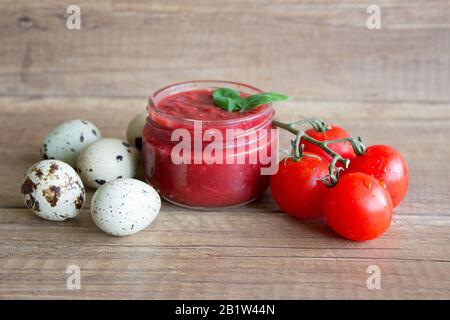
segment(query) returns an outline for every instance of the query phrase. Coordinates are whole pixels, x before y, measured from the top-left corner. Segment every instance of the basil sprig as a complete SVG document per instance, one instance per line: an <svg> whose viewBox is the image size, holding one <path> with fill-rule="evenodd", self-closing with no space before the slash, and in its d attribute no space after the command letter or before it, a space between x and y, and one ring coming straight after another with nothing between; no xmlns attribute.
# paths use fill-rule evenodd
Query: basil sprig
<svg viewBox="0 0 450 320"><path fill-rule="evenodd" d="M266 104L273 102L286 100L290 97L279 93L272 93L270 92L251 95L244 98L241 97L239 92L235 90L228 88L217 88L213 93L213 99L215 104L219 107L229 112L238 111L242 112L250 110L261 105Z"/></svg>

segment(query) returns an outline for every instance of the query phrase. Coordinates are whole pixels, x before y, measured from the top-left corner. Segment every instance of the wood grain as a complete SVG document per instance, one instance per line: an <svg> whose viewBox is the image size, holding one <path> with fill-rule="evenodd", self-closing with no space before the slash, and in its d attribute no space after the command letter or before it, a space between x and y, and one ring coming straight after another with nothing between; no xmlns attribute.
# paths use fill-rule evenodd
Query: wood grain
<svg viewBox="0 0 450 320"><path fill-rule="evenodd" d="M292 219L281 213L267 194L253 204L227 211L205 212L188 210L164 203L160 214L152 225L142 232L130 237L117 238L106 235L96 228L90 217L88 207L73 221L54 223L40 219L24 209L19 189L23 174L33 162L39 160L38 147L45 134L62 121L78 117L85 118L97 124L105 136L123 137L128 119L145 107L146 99L0 97L0 257L0 298L122 298L199 299L328 298L349 299L450 298L450 184L447 178L450 174L448 137L450 133L450 104L346 102L291 102L277 108L277 118L286 120L301 117L317 116L343 125L356 135L361 135L368 144L377 143L392 144L402 151L410 164L411 178L410 190L406 200L396 211L393 223L388 232L377 240L364 243L354 243L339 238L320 221L304 222ZM82 275L81 290L67 290L65 269L70 265L80 265ZM382 290L370 290L366 288L367 268L370 264L380 266L382 273ZM282 139L285 146L289 136L283 133Z"/></svg>
<svg viewBox="0 0 450 320"><path fill-rule="evenodd" d="M412 1L392 0L379 1L382 12L382 30L367 30L367 6L375 2L367 0L325 1L316 2L307 0L260 1L224 0L219 4L210 0L136 1L117 2L112 0L91 1L81 0L82 29L71 31L66 28L66 3L54 0L35 1L9 0L0 2L0 96L74 96L145 97L157 89L170 83L195 79L227 79L251 83L260 87L287 93L304 100L387 101L450 101L450 22L450 3L445 0L416 0Z"/></svg>

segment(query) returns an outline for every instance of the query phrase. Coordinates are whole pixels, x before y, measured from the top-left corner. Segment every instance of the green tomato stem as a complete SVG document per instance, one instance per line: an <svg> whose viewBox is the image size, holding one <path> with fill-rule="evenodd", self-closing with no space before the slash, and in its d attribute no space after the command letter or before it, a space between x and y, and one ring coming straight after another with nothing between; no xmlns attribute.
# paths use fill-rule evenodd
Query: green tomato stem
<svg viewBox="0 0 450 320"><path fill-rule="evenodd" d="M336 184L338 180L339 172L343 169L336 166L337 162L342 163L346 169L351 161L343 157L332 149L328 147L328 145L342 142L350 142L356 154L359 155L364 153L365 149L361 142L361 138L355 139L354 137L331 140L320 141L309 136L302 130L296 127L301 124L308 123L317 131L324 132L329 129L328 128L323 121L316 119L306 119L301 121L290 123L286 123L273 119L272 124L276 127L284 129L296 135L296 138L292 141L293 153L293 159L297 161L302 157L303 147L299 147L300 143L302 139L311 143L319 147L332 157L329 167L329 174L321 179L326 185L330 187Z"/></svg>

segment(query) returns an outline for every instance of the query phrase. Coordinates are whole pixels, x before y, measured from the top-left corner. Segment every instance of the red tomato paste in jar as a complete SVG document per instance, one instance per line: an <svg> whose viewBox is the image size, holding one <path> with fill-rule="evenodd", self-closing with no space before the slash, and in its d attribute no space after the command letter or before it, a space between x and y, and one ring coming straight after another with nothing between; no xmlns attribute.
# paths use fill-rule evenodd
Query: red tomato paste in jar
<svg viewBox="0 0 450 320"><path fill-rule="evenodd" d="M163 198L178 205L199 208L224 207L245 204L257 198L268 186L269 176L261 174L261 168L271 166L267 162L271 155L275 137L270 130L273 113L272 105L264 105L245 112L228 112L215 105L212 96L214 89L220 87L227 87L237 90L244 96L262 92L254 87L231 82L196 81L169 86L155 93L150 99L148 108L149 116L143 134L143 152L145 173L147 181L158 190ZM207 134L214 132L224 138L214 152L206 152L214 139L206 139ZM182 129L184 136L189 133L190 139L183 139L176 135L177 129ZM182 140L186 148L176 153ZM175 159L174 155L182 155L183 160ZM263 162L262 153L266 156Z"/></svg>

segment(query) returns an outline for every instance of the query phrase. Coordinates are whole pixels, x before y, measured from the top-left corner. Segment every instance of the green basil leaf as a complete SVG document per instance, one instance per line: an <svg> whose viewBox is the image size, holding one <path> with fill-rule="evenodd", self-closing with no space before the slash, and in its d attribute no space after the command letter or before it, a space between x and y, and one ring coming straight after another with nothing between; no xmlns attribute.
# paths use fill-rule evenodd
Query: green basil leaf
<svg viewBox="0 0 450 320"><path fill-rule="evenodd" d="M242 100L238 91L232 89L226 88L219 88L214 91L213 95L213 99L216 105L223 109L229 111L227 112L231 112L234 110L238 109L237 103L241 100Z"/></svg>
<svg viewBox="0 0 450 320"><path fill-rule="evenodd" d="M213 99L215 104L226 111L231 112L236 110L240 110L242 112L249 110L261 105L266 104L273 102L287 100L289 97L285 95L277 93L264 93L252 95L242 99L238 91L228 88L217 88L213 93Z"/></svg>
<svg viewBox="0 0 450 320"><path fill-rule="evenodd" d="M272 93L268 92L270 93L264 93L252 95L245 98L241 101L241 108L240 110L241 112L249 110L261 105L267 104L272 102L281 101L287 100L289 97L285 95L277 93Z"/></svg>

